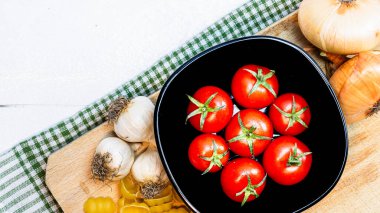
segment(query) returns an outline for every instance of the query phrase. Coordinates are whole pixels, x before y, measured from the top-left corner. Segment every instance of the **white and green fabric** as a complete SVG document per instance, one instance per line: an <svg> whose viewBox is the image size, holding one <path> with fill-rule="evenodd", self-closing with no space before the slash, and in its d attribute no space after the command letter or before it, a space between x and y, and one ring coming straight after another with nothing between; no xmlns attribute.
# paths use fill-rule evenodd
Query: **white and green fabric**
<svg viewBox="0 0 380 213"><path fill-rule="evenodd" d="M98 125L105 121L106 108L110 102L120 96L132 97L139 95L148 95L160 89L170 74L192 57L213 46L226 41L246 36L250 36L297 9L301 0L254 0L243 5L220 20L171 53L165 56L143 73L87 107L73 116L38 134L22 142L0 156L0 212L62 212L58 204L54 199L44 182L46 165L48 156Z"/></svg>

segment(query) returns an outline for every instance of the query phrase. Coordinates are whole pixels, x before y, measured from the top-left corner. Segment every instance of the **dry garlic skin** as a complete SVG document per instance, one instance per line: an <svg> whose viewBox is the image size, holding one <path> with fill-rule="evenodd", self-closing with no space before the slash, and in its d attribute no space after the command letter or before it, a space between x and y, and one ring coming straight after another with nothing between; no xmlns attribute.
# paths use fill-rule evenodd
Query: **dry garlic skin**
<svg viewBox="0 0 380 213"><path fill-rule="evenodd" d="M132 175L136 181L140 184L141 188L141 192L144 198L152 198L159 194L167 185L169 181L166 173L161 162L159 155L155 147L151 144L146 151L137 157L134 164L132 168Z"/></svg>
<svg viewBox="0 0 380 213"><path fill-rule="evenodd" d="M96 149L91 168L94 177L103 181L107 179L110 180L119 180L123 178L128 175L131 169L134 162L134 153L128 144L128 143L116 137L107 137L100 142Z"/></svg>
<svg viewBox="0 0 380 213"><path fill-rule="evenodd" d="M114 130L118 137L126 141L131 142L147 142L154 141L153 121L154 109L154 105L148 97L143 96L139 96L129 100L124 98L120 98L116 100L110 105L109 112L109 119L114 122Z"/></svg>

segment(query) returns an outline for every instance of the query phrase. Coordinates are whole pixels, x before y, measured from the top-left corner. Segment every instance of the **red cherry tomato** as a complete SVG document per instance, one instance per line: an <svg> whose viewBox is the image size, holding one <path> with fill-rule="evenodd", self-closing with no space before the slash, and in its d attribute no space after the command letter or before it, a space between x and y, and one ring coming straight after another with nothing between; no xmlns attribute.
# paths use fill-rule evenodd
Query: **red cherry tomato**
<svg viewBox="0 0 380 213"><path fill-rule="evenodd" d="M257 110L253 109L245 109L234 115L230 122L227 126L225 132L225 137L229 144L230 149L235 153L241 156L248 157L260 155L265 149L269 144L272 139L273 135L273 128L269 118L263 113Z"/></svg>
<svg viewBox="0 0 380 213"><path fill-rule="evenodd" d="M226 92L219 88L214 86L206 86L197 90L193 96L187 96L190 100L187 111L188 115L186 119L190 121L191 125L198 130L205 133L210 133L217 132L223 129L227 124L232 117L233 109L233 105L232 101L230 97Z"/></svg>
<svg viewBox="0 0 380 213"><path fill-rule="evenodd" d="M273 179L276 182L282 185L292 185L298 183L304 179L307 175L311 167L312 161L312 156L310 151L308 147L296 138L292 136L280 136L274 140L268 147L264 153L263 158L263 165L269 177Z"/></svg>
<svg viewBox="0 0 380 213"><path fill-rule="evenodd" d="M222 137L212 134L202 134L196 137L191 143L188 152L188 156L191 163L195 168L203 172L202 174L206 174L208 172L214 172L218 171L227 163L229 158L229 154L228 145Z"/></svg>
<svg viewBox="0 0 380 213"><path fill-rule="evenodd" d="M231 86L232 90L232 94L237 103L246 108L252 108L259 109L265 107L269 105L273 102L276 97L278 93L279 87L278 81L274 71L262 66L254 65L245 65L238 70L233 77Z"/></svg>
<svg viewBox="0 0 380 213"><path fill-rule="evenodd" d="M293 93L287 93L278 97L271 106L269 112L269 116L273 124L275 130L281 134L286 135L297 135L303 132L308 126L310 122L311 116L310 110L308 105L304 98L297 94Z"/></svg>
<svg viewBox="0 0 380 213"><path fill-rule="evenodd" d="M242 205L259 197L264 189L266 182L266 174L263 168L259 163L252 159L248 158L238 158L229 162L223 169L221 173L221 182L222 188L225 194L231 199L237 202L241 202L241 206Z"/></svg>

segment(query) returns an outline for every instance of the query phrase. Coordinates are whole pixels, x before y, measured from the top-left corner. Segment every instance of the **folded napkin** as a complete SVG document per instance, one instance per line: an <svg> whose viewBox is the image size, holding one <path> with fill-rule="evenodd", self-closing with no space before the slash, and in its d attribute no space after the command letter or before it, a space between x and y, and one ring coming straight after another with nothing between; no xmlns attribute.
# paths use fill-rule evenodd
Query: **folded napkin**
<svg viewBox="0 0 380 213"><path fill-rule="evenodd" d="M147 70L132 80L127 82L114 91L88 106L73 116L38 134L22 142L0 156L0 212L62 212L58 204L54 199L44 182L46 165L48 156L105 121L106 108L110 102L120 96L132 97L139 95L148 95L160 89L170 74L192 57L213 46L229 40L252 35L297 9L301 0L253 0L243 5L200 33L173 52L165 56Z"/></svg>

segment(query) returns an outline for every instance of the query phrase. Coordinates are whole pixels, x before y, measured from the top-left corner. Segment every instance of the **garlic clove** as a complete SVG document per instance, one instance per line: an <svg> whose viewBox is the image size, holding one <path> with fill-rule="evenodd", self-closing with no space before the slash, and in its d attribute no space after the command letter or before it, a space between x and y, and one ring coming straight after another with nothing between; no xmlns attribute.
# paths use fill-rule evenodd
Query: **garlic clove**
<svg viewBox="0 0 380 213"><path fill-rule="evenodd" d="M162 164L158 153L155 147L149 146L147 150L136 158L135 162L132 167L131 171L134 178L140 184L141 188L141 192L144 198L152 198L159 194L167 185L169 183L167 175L164 169Z"/></svg>
<svg viewBox="0 0 380 213"><path fill-rule="evenodd" d="M127 143L120 139L116 137L107 137L102 140L98 145L95 152L92 163L91 168L92 173L94 177L102 181L107 180L119 180L128 175L133 165L135 156L133 151Z"/></svg>
<svg viewBox="0 0 380 213"><path fill-rule="evenodd" d="M129 101L122 97L114 101L110 106L108 110L108 117L114 124L114 130L117 136L126 141L131 142L153 141L152 140L154 137L153 123L154 105L151 100L147 97L143 96L138 96Z"/></svg>
<svg viewBox="0 0 380 213"><path fill-rule="evenodd" d="M148 147L150 143L151 142L130 142L129 144L134 152L135 156L137 156L144 152Z"/></svg>

